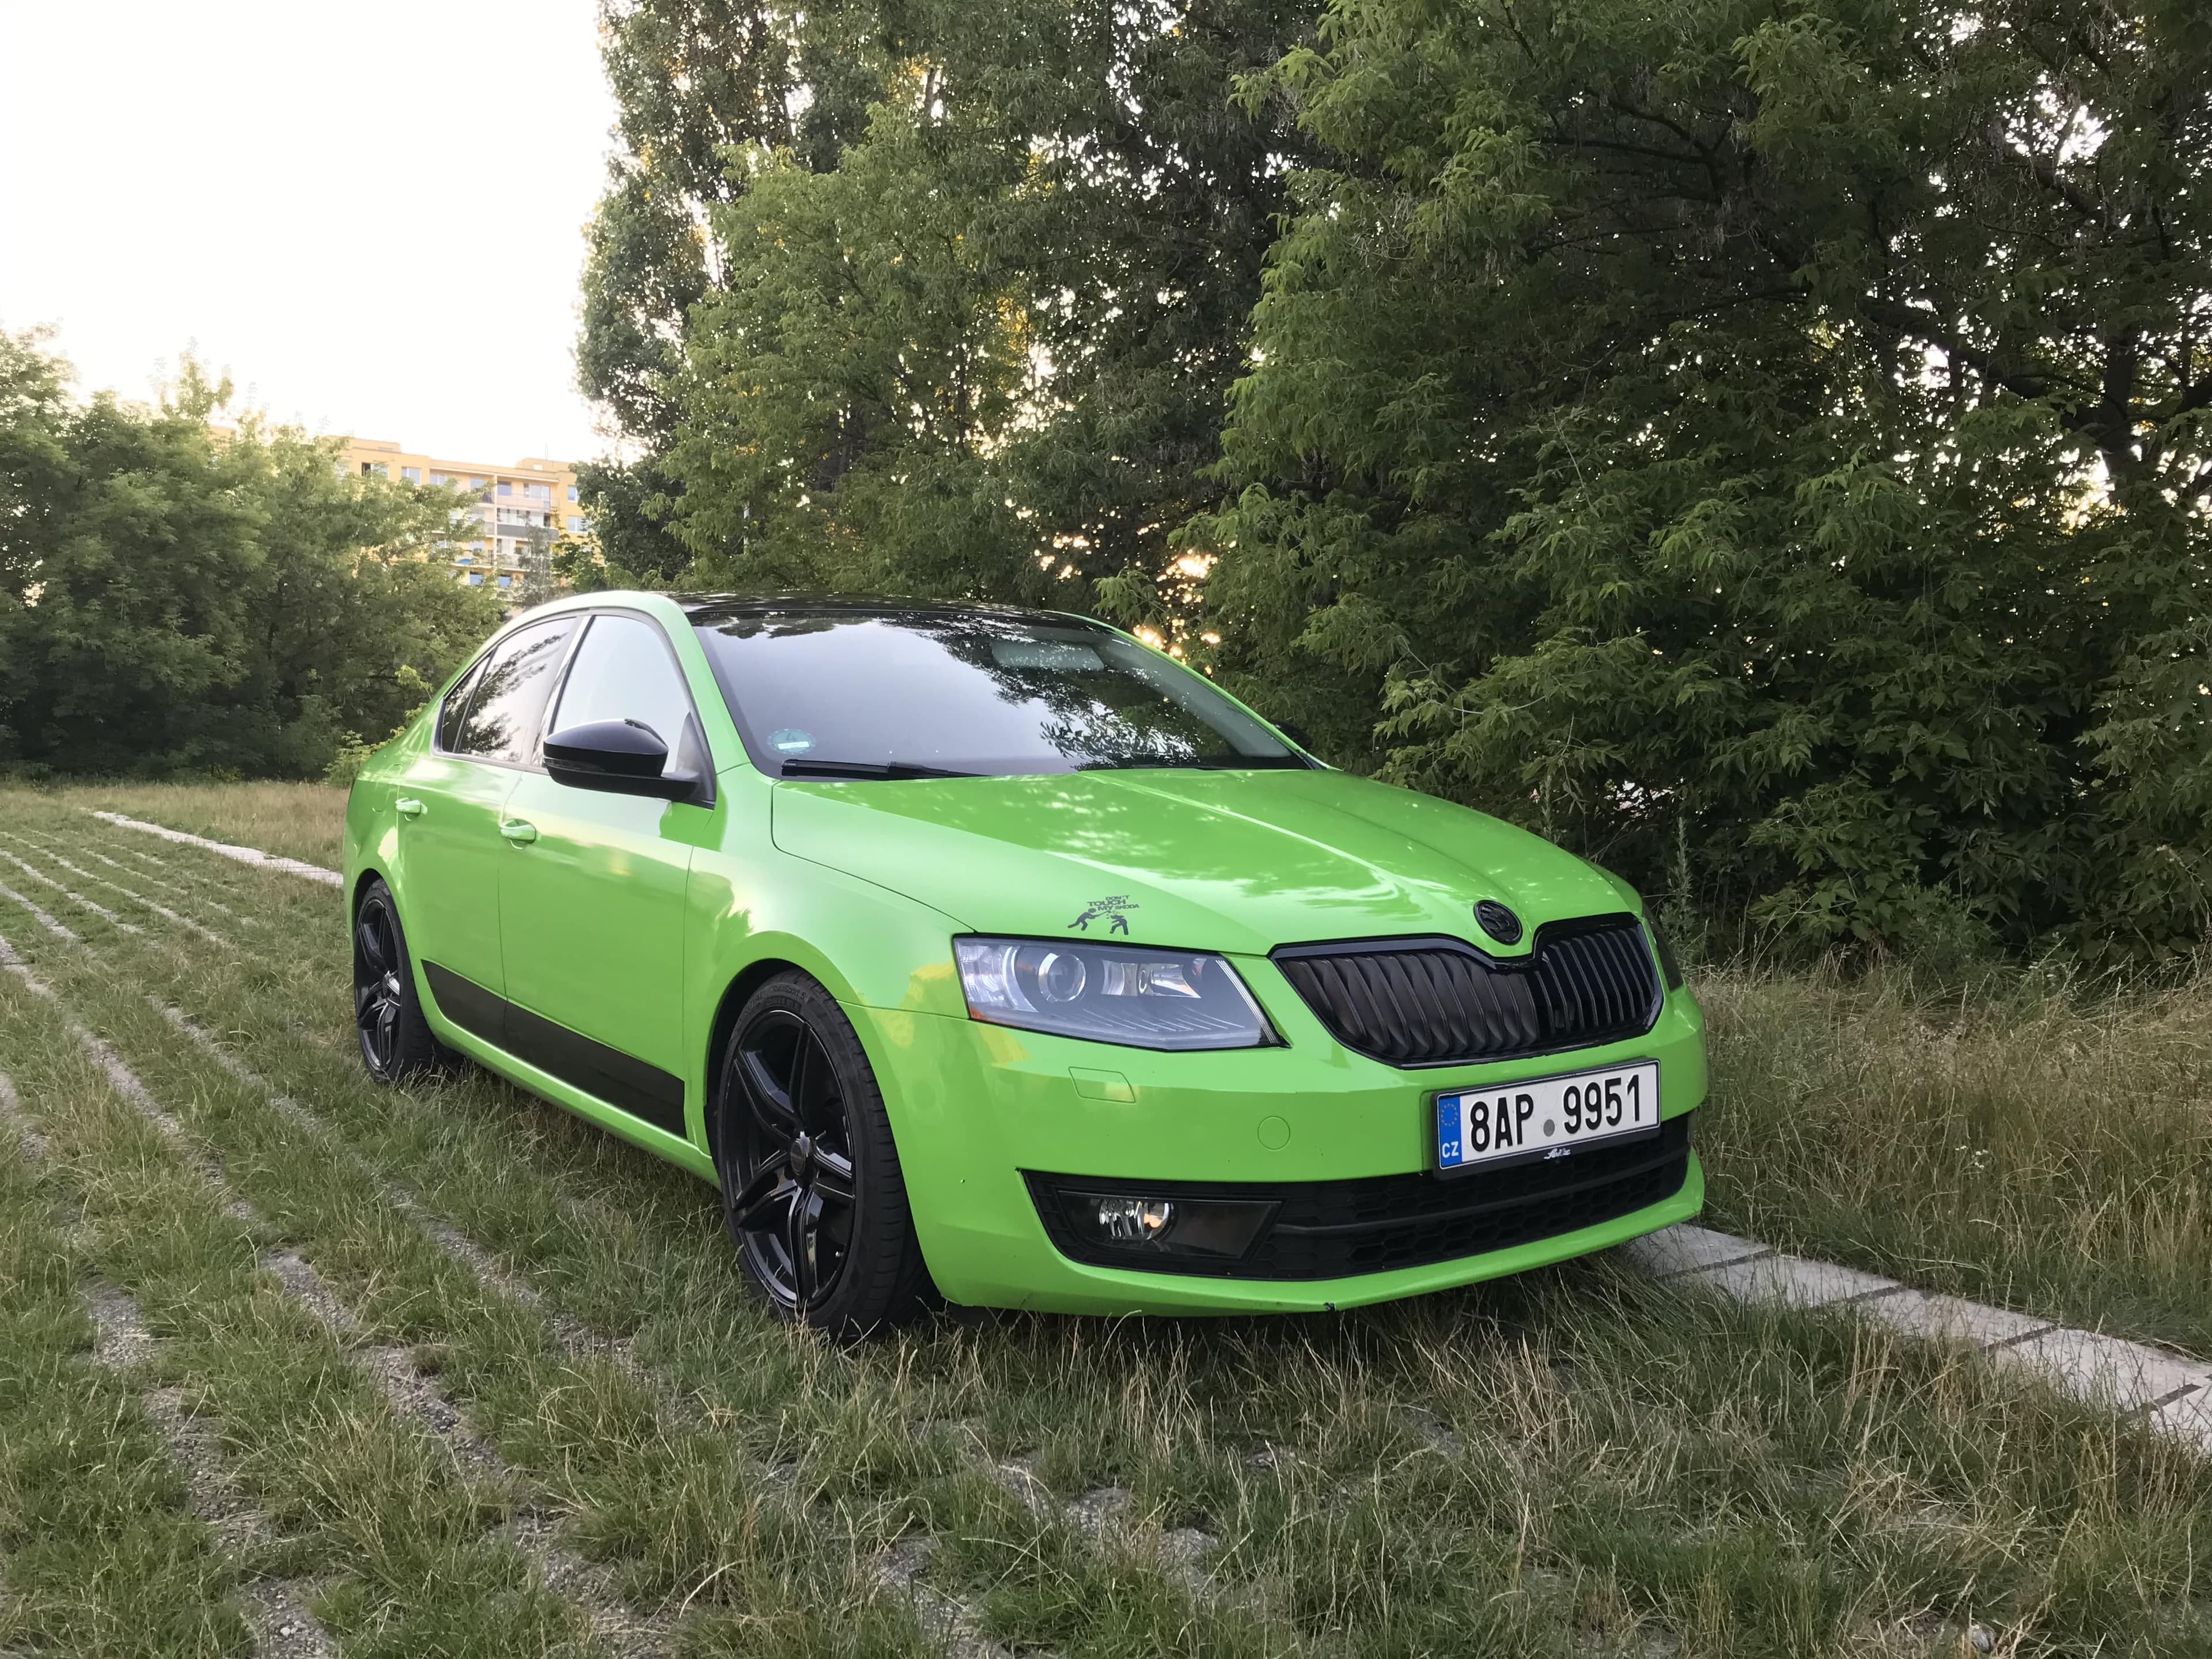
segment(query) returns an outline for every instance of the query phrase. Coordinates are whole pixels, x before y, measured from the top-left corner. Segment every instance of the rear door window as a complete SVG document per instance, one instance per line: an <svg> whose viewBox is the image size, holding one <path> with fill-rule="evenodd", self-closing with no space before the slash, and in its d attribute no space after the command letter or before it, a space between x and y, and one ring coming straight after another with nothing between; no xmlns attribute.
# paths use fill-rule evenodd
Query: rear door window
<svg viewBox="0 0 2212 1659"><path fill-rule="evenodd" d="M495 649L477 677L477 687L450 749L455 753L486 759L520 763L533 755L543 712L577 618L560 617L520 629Z"/></svg>
<svg viewBox="0 0 2212 1659"><path fill-rule="evenodd" d="M450 751L455 748L468 706L483 665L480 659L450 690L441 706L436 732L436 744L439 749Z"/></svg>

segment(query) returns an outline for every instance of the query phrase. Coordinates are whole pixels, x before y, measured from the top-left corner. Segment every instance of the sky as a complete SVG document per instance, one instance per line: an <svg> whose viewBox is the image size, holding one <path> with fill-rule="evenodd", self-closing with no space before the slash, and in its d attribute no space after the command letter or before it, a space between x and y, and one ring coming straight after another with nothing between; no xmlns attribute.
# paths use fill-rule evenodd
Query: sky
<svg viewBox="0 0 2212 1659"><path fill-rule="evenodd" d="M504 463L527 454L580 460L608 450L574 382L574 348L585 226L602 185L614 110L599 65L592 0L393 0L368 8L276 0L0 0L0 329L51 325L85 392L105 387L141 400L189 349L272 416L327 433L388 438L443 459Z"/></svg>

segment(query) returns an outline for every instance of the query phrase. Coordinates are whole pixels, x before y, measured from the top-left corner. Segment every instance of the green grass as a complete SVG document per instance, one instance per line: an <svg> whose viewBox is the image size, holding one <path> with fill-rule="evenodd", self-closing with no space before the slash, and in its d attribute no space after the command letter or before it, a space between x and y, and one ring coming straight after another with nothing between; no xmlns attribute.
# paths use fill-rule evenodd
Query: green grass
<svg viewBox="0 0 2212 1659"><path fill-rule="evenodd" d="M240 1565L217 1549L210 1529L188 1511L183 1478L125 1379L92 1358L93 1329L80 1292L88 1264L57 1224L62 1190L44 1170L34 1170L17 1132L0 1125L0 1650L93 1656L147 1654L215 1656L244 1652L245 1629L231 1601Z"/></svg>
<svg viewBox="0 0 2212 1659"><path fill-rule="evenodd" d="M997 1640L1066 1655L1956 1653L1972 1620L2020 1653L2187 1654L2212 1650L2212 1484L2185 1453L1959 1357L1852 1325L1684 1298L1600 1260L1453 1295L1328 1318L1249 1322L949 1321L851 1349L780 1328L740 1294L708 1188L479 1073L404 1092L370 1088L351 1052L338 896L309 884L158 843L161 891L80 855L145 843L45 793L0 795L10 850L51 868L38 838L237 943L220 948L71 879L145 930L128 936L40 889L83 942L61 942L1 902L0 930L83 1022L101 1032L255 1208L258 1231L227 1216L204 1176L138 1122L70 1047L56 1012L0 975L0 1060L66 1163L47 1177L94 1219L57 1284L96 1270L136 1294L163 1338L165 1375L188 1383L295 1553L347 1650L487 1652L584 1639L576 1598L537 1584L497 1524L513 1506L556 1516L566 1544L606 1565L634 1610L674 1609L684 1654L884 1654L929 1650L925 1630L872 1565L898 1540L929 1541L923 1584L963 1601ZM1722 1088L1747 1091L1714 1115L1715 1164L1763 1170L1751 1026L1857 1007L1815 985L1801 1008L1761 1012L1765 985L1712 998ZM404 1348L500 1455L505 1485L483 1491L343 1362L367 1347ZM357 1322L350 1349L286 1303L258 1260L282 1245L310 1261ZM304 1131L148 1004L178 1006L316 1120ZM1771 1206L1725 1218L1788 1235L1791 1182L1729 1175L1726 1203ZM480 1282L431 1237L426 1215L489 1251L533 1299ZM350 1401L381 1451L283 1426L313 1422L307 1401ZM1097 1539L1036 1490L1115 1513ZM116 1597L154 1594L124 1556ZM0 1528L40 1496L16 1480Z"/></svg>

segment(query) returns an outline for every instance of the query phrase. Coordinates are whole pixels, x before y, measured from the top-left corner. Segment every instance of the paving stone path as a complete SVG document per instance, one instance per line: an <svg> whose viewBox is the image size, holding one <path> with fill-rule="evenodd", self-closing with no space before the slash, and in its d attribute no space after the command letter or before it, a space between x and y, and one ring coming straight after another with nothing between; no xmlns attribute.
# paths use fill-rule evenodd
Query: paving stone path
<svg viewBox="0 0 2212 1659"><path fill-rule="evenodd" d="M1623 1249L1630 1261L1662 1281L1755 1304L1843 1311L1917 1338L1977 1347L1993 1364L2027 1374L2078 1401L2142 1417L2154 1431L2184 1442L2212 1457L2212 1368L2160 1349L1954 1297L1920 1291L1891 1279L1838 1265L1784 1255L1757 1241L1683 1223L1632 1242Z"/></svg>

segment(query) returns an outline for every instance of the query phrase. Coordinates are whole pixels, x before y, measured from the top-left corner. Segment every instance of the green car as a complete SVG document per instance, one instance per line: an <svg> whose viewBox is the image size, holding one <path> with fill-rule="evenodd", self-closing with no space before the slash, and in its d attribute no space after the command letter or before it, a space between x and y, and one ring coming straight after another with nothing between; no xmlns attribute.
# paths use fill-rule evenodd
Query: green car
<svg viewBox="0 0 2212 1659"><path fill-rule="evenodd" d="M717 1185L744 1274L784 1316L845 1333L890 1323L933 1301L1080 1312L1215 1313L1339 1309L1506 1274L1598 1249L1695 1214L1704 1188L1688 1127L1707 1087L1700 1011L1626 884L1538 838L1476 811L1330 769L1200 676L1127 635L1081 617L973 605L622 593L572 596L517 617L358 778L345 837L361 1054L374 1078L393 1082L461 1054Z"/></svg>

